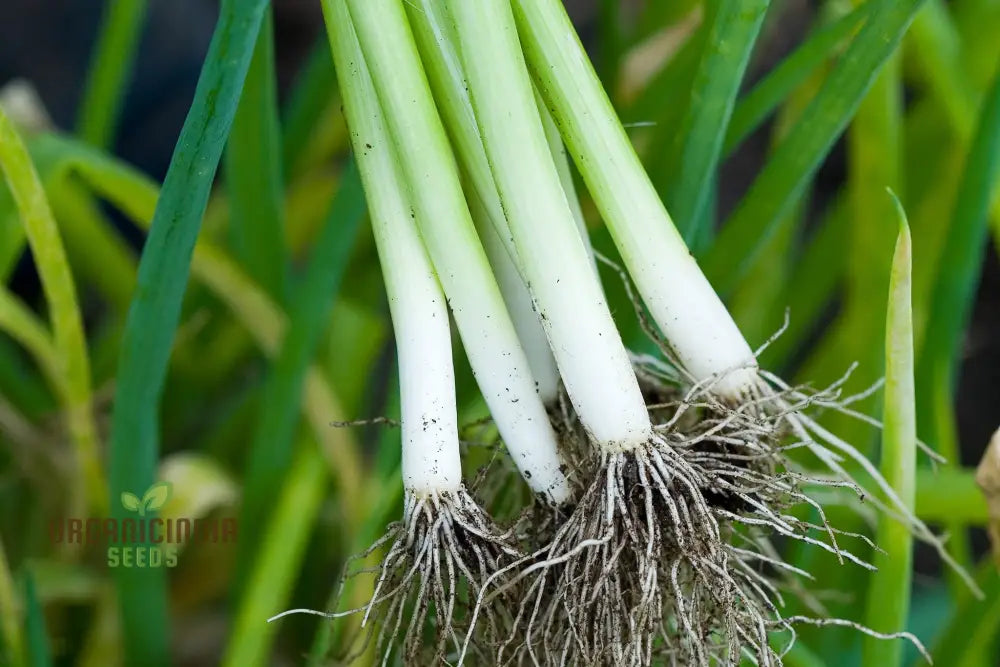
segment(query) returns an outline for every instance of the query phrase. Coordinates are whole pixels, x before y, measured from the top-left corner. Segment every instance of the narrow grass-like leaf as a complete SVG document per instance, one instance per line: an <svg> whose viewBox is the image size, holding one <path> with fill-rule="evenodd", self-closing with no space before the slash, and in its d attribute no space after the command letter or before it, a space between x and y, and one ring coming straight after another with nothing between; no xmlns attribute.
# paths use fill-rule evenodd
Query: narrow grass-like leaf
<svg viewBox="0 0 1000 667"><path fill-rule="evenodd" d="M265 383L260 417L248 455L241 523L243 535L237 569L237 581L247 574L259 541L256 526L263 526L269 514L268 510L281 485L283 474L289 463L306 369L314 356L345 271L365 209L365 201L358 172L353 164L345 173L319 238L314 247L305 276L296 289L296 296L291 305L289 327L280 352Z"/></svg>
<svg viewBox="0 0 1000 667"><path fill-rule="evenodd" d="M819 92L759 175L748 193L726 223L713 248L706 258L704 268L717 290L726 293L741 279L783 215L797 199L853 115L886 60L891 56L923 0L876 0L878 5L830 74Z"/></svg>
<svg viewBox="0 0 1000 667"><path fill-rule="evenodd" d="M957 433L953 405L960 342L970 319L984 256L984 248L988 235L988 210L1000 171L1000 71L984 101L976 132L971 144L956 199L955 207L932 293L925 339L918 368L920 430L924 438L950 461L958 462ZM968 538L960 525L948 524L948 530L956 535L948 546L960 563L967 563L970 552Z"/></svg>
<svg viewBox="0 0 1000 667"><path fill-rule="evenodd" d="M0 284L0 329L29 352L45 378L55 393L65 394L66 380L62 373L62 359L57 347L44 323L14 294Z"/></svg>
<svg viewBox="0 0 1000 667"><path fill-rule="evenodd" d="M2 539L0 539L0 663L8 664L12 667L27 667L27 657L25 643L22 630L21 605L19 601L14 580L8 562Z"/></svg>
<svg viewBox="0 0 1000 667"><path fill-rule="evenodd" d="M347 430L330 428L329 421L344 418L337 396L317 368L311 367L305 377L305 394L302 407L313 433L308 444L315 449L318 440L328 457L336 457L337 465L332 467L318 456L310 458L310 466L318 470L326 467L334 472L341 499L340 504L344 517L364 517L365 498L379 498L380 494L364 491L360 452ZM221 249L203 241L196 247L191 265L192 276L204 284L232 309L238 321L252 333L257 344L265 354L272 357L277 354L286 330L285 317L259 288L250 281ZM243 664L241 660L266 660L273 633L260 633L258 623L287 598L287 592L302 561L302 548L290 543L264 551L261 562L254 569L238 616L244 624L234 636L229 649L235 664ZM117 202L140 226L147 227L157 198L155 186L126 165L87 151L73 150L74 146L64 146L68 156L73 156L75 170L103 197L119 197ZM286 512L276 515L270 526L288 526L296 521L309 523L308 517L290 518ZM355 534L356 527L348 523L343 526L344 537ZM283 534L280 540L297 539L294 534ZM291 479L289 485L301 484L302 478ZM263 617L258 614L266 606L267 612ZM273 587L274 579L279 580L280 587ZM262 543L258 541L253 546L259 549ZM247 540L241 530L241 542Z"/></svg>
<svg viewBox="0 0 1000 667"><path fill-rule="evenodd" d="M6 337L0 337L0 394L27 417L39 420L44 414L49 413L54 409L53 395L39 377L34 366L24 358L21 349Z"/></svg>
<svg viewBox="0 0 1000 667"><path fill-rule="evenodd" d="M688 246L701 233L698 222L712 224L703 215L709 193L709 186L718 167L723 139L747 65L770 2L766 0L720 0L695 76L690 102L681 126L679 160L666 199L666 204Z"/></svg>
<svg viewBox="0 0 1000 667"><path fill-rule="evenodd" d="M64 187L66 179L80 179L99 196L117 208L128 217L148 228L159 197L159 187L149 177L122 161L65 136L57 135L41 135L33 140L31 146L32 156L38 165L48 190Z"/></svg>
<svg viewBox="0 0 1000 667"><path fill-rule="evenodd" d="M842 376L847 363L857 362L858 366L851 379L850 389L860 390L873 384L880 378L884 360L885 316L892 260L892 249L897 240L894 229L885 222L898 216L892 201L884 192L887 187L897 189L901 187L903 92L900 58L892 57L885 65L860 106L847 132L847 169L848 238L845 253L844 289L839 316L830 329L827 344L817 348L802 376L821 384ZM858 420L839 415L829 415L826 422L839 436L868 452L875 444L875 431ZM856 405L864 413L878 412L873 398Z"/></svg>
<svg viewBox="0 0 1000 667"><path fill-rule="evenodd" d="M115 231L111 222L103 213L100 206L81 184L65 179L57 183L45 182L45 188L66 244L67 253L75 274L80 281L92 286L123 316L130 303L136 280L137 258L126 240Z"/></svg>
<svg viewBox="0 0 1000 667"><path fill-rule="evenodd" d="M948 236L938 269L936 282L932 294L931 311L919 371L921 393L926 398L921 407L930 406L931 389L939 384L950 388L954 386L955 363L961 339L970 318L984 257L984 248L988 233L988 210L1000 171L1000 72L984 100L975 137L972 141L956 200ZM924 431L929 436L937 430L928 424ZM942 451L943 455L955 459L956 451ZM922 409L929 417L932 411Z"/></svg>
<svg viewBox="0 0 1000 667"><path fill-rule="evenodd" d="M40 180L25 146L6 114L0 109L0 165L19 211L49 307L52 331L64 377L64 400L70 432L75 444L76 465L80 466L82 488L75 489L72 497L73 511L81 511L84 503L97 510L105 507L106 485L98 448L98 436L91 405L92 397L88 349L75 287L60 234L50 209Z"/></svg>
<svg viewBox="0 0 1000 667"><path fill-rule="evenodd" d="M891 267L885 339L886 377L884 404L884 422L880 472L911 511L915 505L916 431L911 283L912 263L910 231L901 204L893 195L899 221L899 231ZM904 630L907 622L911 587L913 539L908 528L893 517L882 515L879 519L876 542L885 553L876 553L874 563L879 571L872 573L868 593L866 625L876 631L890 633ZM900 642L864 637L863 654L865 664L893 667L902 664L903 646Z"/></svg>
<svg viewBox="0 0 1000 667"><path fill-rule="evenodd" d="M26 571L23 576L24 580L25 636L26 640L28 657L27 664L33 667L52 667L52 660L45 620L43 612L38 596L34 579L30 571Z"/></svg>
<svg viewBox="0 0 1000 667"><path fill-rule="evenodd" d="M144 175L125 163L63 137L48 136L44 147L45 159L58 165L60 170L79 178L98 196L111 202L142 229L148 230L159 196L158 186ZM239 323L251 333L255 342L267 356L276 356L286 329L285 315L247 277L222 250L203 240L196 247L191 266L193 277L205 285L234 312ZM338 451L337 483L344 492L343 503L346 511L361 501L357 490L362 482L360 455L346 431L328 428L329 420L343 417L339 401L317 368L313 367L307 373L303 410L325 448Z"/></svg>
<svg viewBox="0 0 1000 667"><path fill-rule="evenodd" d="M847 227L849 223L845 199L841 197L834 201L805 245L787 280L787 287L778 306L790 313L788 329L761 354L761 365L770 368L781 368L790 361L791 356L815 329L822 314L833 298L837 288L841 283L846 266Z"/></svg>
<svg viewBox="0 0 1000 667"><path fill-rule="evenodd" d="M43 134L31 138L28 142L29 153L48 197L72 267L79 277L98 288L106 298L124 312L130 302L135 281L134 261L132 248L108 226L97 202L93 201L76 180L80 165L98 165L115 161L99 151L67 137L53 134ZM17 234L11 233L5 240L6 245L0 253L0 273L6 269L2 262L14 260L22 251L26 240L22 227L17 225ZM129 199L128 184L122 184L126 191L121 194L115 193L111 200ZM0 190L0 201L3 197L5 188Z"/></svg>
<svg viewBox="0 0 1000 667"><path fill-rule="evenodd" d="M995 563L987 557L977 570L976 582L985 595L981 600L967 594L960 598L957 608L946 625L939 633L939 639L932 652L936 665L946 665L950 667L992 667L995 663L1000 635L1000 578Z"/></svg>
<svg viewBox="0 0 1000 667"><path fill-rule="evenodd" d="M236 255L252 276L278 303L285 303L288 287L288 265L283 212L283 182L281 158L282 153L278 115L274 50L273 22L268 11L262 25L229 136L225 154L224 167L230 206L229 239Z"/></svg>
<svg viewBox="0 0 1000 667"><path fill-rule="evenodd" d="M917 472L916 512L919 518L929 523L950 522L965 525L985 526L990 518L987 503L975 480L975 470L951 467L942 467L937 470L922 468Z"/></svg>
<svg viewBox="0 0 1000 667"><path fill-rule="evenodd" d="M929 0L917 15L907 39L913 47L910 51L927 82L946 112L959 137L966 140L974 130L976 96L962 64L962 44L956 27L946 4L941 0Z"/></svg>
<svg viewBox="0 0 1000 667"><path fill-rule="evenodd" d="M204 239L196 246L191 264L192 275L232 309L239 323L253 335L254 341L268 357L277 356L286 328L285 314L236 265L226 253ZM123 162L64 138L52 136L46 138L47 159L57 162L65 171L78 177L98 196L111 202L143 230L149 229L160 194L155 183L136 169ZM327 428L329 421L342 417L335 394L314 366L307 373L303 408L324 446L338 451L338 471L345 473L337 479L338 487L349 490L342 501L350 506L360 501L356 490L361 481L359 453L346 431ZM340 214L342 224L351 222L346 212L364 202L351 199L349 186L338 210L331 206L329 217ZM349 248L327 248L326 253L348 252ZM324 270L336 270L335 266Z"/></svg>
<svg viewBox="0 0 1000 667"><path fill-rule="evenodd" d="M722 154L727 155L761 125L768 116L800 85L830 59L836 50L857 28L869 14L874 3L866 2L840 18L814 32L737 102L727 129Z"/></svg>
<svg viewBox="0 0 1000 667"><path fill-rule="evenodd" d="M158 406L188 276L190 259L213 180L239 98L267 0L229 0L224 2L190 111L182 129L165 181L140 264L136 292L128 315L120 351L110 444L111 496L114 504L122 492L146 489L154 480L158 450ZM154 569L144 570L123 568L116 573L127 662L155 667L167 664L169 627L164 572ZM118 505L112 515L122 519L126 512Z"/></svg>
<svg viewBox="0 0 1000 667"><path fill-rule="evenodd" d="M282 145L283 163L286 181L294 174L306 146L310 142L315 127L320 117L331 105L336 96L336 76L325 34L316 41L305 65L299 73L283 111L283 129Z"/></svg>
<svg viewBox="0 0 1000 667"><path fill-rule="evenodd" d="M147 7L147 0L119 0L106 3L102 24L88 74L77 122L77 134L87 142L102 148L110 146L113 142L124 96L131 78L136 49L142 30Z"/></svg>
<svg viewBox="0 0 1000 667"><path fill-rule="evenodd" d="M598 37L598 56L596 60L598 73L606 89L614 96L618 89L619 67L625 39L621 3L617 0L598 0L597 21Z"/></svg>
<svg viewBox="0 0 1000 667"><path fill-rule="evenodd" d="M15 202L6 183L0 180L0 281L6 281L13 270L22 252L24 241L24 230L18 218Z"/></svg>
<svg viewBox="0 0 1000 667"><path fill-rule="evenodd" d="M275 507L261 540L253 545L261 552L247 581L245 598L237 613L222 666L227 667L253 667L270 663L270 647L279 624L265 624L266 619L282 611L287 601L326 487L327 468L316 442L310 435L297 445L297 453L278 495L271 497Z"/></svg>

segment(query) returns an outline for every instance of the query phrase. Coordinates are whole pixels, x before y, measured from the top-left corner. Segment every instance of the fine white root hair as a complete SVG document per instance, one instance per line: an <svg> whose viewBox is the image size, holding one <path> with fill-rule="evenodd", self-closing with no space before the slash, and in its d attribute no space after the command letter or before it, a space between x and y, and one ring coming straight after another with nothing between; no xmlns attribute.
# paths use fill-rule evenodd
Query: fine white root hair
<svg viewBox="0 0 1000 667"><path fill-rule="evenodd" d="M836 406L847 376L821 391L791 387L762 372L759 386L735 403L721 401L713 392L713 379L691 384L681 393L667 364L636 357L639 379L649 385L650 413L656 412L654 437L644 448L601 455L573 513L558 527L551 541L534 554L508 566L513 573L487 582L492 592L482 594L476 604L488 606L493 596L516 590L507 635L495 651L497 663L545 665L582 664L643 665L662 660L669 664L734 664L744 658L758 665L779 665L795 636L790 624L806 617L783 617L786 595L791 594L820 616L825 612L821 603L801 584L812 575L783 561L769 539L775 535L809 544L863 568L874 569L855 549L879 549L866 536L838 529L828 522L822 505L804 489L852 490L859 498L907 524L917 537L941 548L942 542L898 499L876 470L857 450L816 423L805 411ZM818 619L824 624L846 625L885 639L907 639L922 649L915 637L906 633L882 635L845 619ZM795 449L811 452L830 470L828 476L804 467L791 454ZM882 502L849 474L847 464L858 464L887 500ZM798 518L790 509L807 505L819 519L814 523ZM778 629L792 633L786 646L775 644L771 636Z"/></svg>
<svg viewBox="0 0 1000 667"><path fill-rule="evenodd" d="M909 642L917 649L928 664L933 664L932 657L923 644L916 636L909 632L904 631L891 633L882 633L852 621L834 618L816 618L805 616L792 616L779 620L775 625L794 634L793 625L798 624L811 625L820 627L831 626L848 627L867 635L883 640L894 640L903 639Z"/></svg>
<svg viewBox="0 0 1000 667"><path fill-rule="evenodd" d="M717 520L720 516L706 492L711 482L682 449L657 436L646 446L635 450L605 454L599 472L570 517L559 528L550 544L521 566L520 572L496 589L519 587L508 636L497 649L496 661L501 664L587 664L648 665L658 656L680 664L707 665L724 655L734 656L748 649L761 664L773 664L774 654L767 641L767 630L778 614L772 599L777 589L756 570L770 559L731 546L731 528Z"/></svg>
<svg viewBox="0 0 1000 667"><path fill-rule="evenodd" d="M856 394L843 396L843 388L858 365L852 363L842 376L825 388L817 390L804 386L794 387L775 374L758 367L758 380L735 405L717 396L712 388L721 381L722 373L697 383L677 362L669 345L644 314L638 301L632 296L641 327L671 363L649 363L650 357L645 357L638 371L664 378L674 373L685 379L690 388L678 407L677 417L657 428L668 429L679 423L679 415L692 408L728 414L745 429L758 425L760 433L771 432L770 446L791 434L821 462L836 479L855 489L858 496L881 512L906 525L914 536L934 548L945 563L955 571L974 595L981 596L981 592L974 580L954 559L945 547L945 539L937 535L905 505L875 465L856 447L824 427L808 413L814 410L825 410L839 413L881 430L881 422L848 406L871 396L883 386L883 379ZM790 314L787 309L781 327L753 353L756 358L784 333L789 326ZM847 468L847 463L856 466L878 490L885 500L859 481ZM790 459L783 462L802 482L806 482L807 471ZM942 457L918 440L918 448L930 458L932 465L945 462ZM832 480L826 482L814 476L811 480L821 486L833 486ZM626 289L632 294L630 284L623 273ZM729 372L746 369L742 366Z"/></svg>
<svg viewBox="0 0 1000 667"><path fill-rule="evenodd" d="M304 609L289 610L268 620L274 620L290 614L307 613L334 619L357 614L362 615L361 630L346 655L339 658L342 662L350 663L369 651L374 640L374 651L384 665L393 664L394 655L405 664L434 664L444 662L460 651L463 637L474 635L488 645L496 643L501 634L504 598L498 595L478 616L479 628L471 628L471 609L490 576L521 556L510 532L501 531L468 493L462 490L418 495L406 490L403 519L392 524L383 536L357 559L361 560L381 549L387 550L379 566L347 573L344 580L366 573L374 573L376 577L372 596L364 606L333 613ZM470 651L481 658L487 654L486 647L475 640Z"/></svg>

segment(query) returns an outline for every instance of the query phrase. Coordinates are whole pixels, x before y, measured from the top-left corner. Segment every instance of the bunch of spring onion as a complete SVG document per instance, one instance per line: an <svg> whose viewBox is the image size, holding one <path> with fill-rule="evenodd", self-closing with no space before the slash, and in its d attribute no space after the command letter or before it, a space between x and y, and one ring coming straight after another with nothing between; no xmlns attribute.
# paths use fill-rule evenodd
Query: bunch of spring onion
<svg viewBox="0 0 1000 667"><path fill-rule="evenodd" d="M769 540L774 534L806 542L869 568L838 541L864 537L841 533L827 523L821 506L802 491L806 483L862 489L846 470L848 460L863 467L887 501L871 501L907 524L918 537L941 546L862 454L807 416L811 405L850 412L837 384L817 393L795 388L757 367L756 356L693 259L643 169L558 0L323 0L327 24L356 159L360 165L391 308L401 376L404 516L378 545L387 545L373 597L361 611L378 628L379 646L387 661L397 647L409 662L644 665L660 659L672 664L737 664L745 656L761 664L780 664L783 649L772 633L794 638L793 624L811 619L781 617L778 579L807 574L783 562ZM490 413L520 475L539 500L526 521L501 528L462 484L447 302ZM648 309L665 359L632 359L614 325L601 287L570 176L569 152L613 237L641 303ZM831 474L815 479L785 455L789 448L807 449ZM793 517L787 509L804 502L821 516L816 526Z"/></svg>

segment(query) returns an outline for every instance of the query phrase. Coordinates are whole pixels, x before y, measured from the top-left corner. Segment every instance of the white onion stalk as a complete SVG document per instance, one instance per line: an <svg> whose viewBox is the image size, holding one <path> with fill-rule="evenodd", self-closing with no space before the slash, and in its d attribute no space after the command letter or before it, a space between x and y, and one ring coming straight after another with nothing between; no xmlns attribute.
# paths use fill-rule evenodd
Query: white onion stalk
<svg viewBox="0 0 1000 667"><path fill-rule="evenodd" d="M604 452L630 450L650 442L652 430L640 389L626 351L612 319L585 244L582 239L555 166L533 96L512 20L502 21L504 7L493 2L447 2L458 29L457 39L479 130L521 268L540 316L568 395L586 431Z"/></svg>
<svg viewBox="0 0 1000 667"><path fill-rule="evenodd" d="M507 229L506 217L494 182L466 85L466 76L457 47L456 37L444 0L407 0L406 8L432 90L458 157L499 236L513 259L517 257L516 247ZM583 214L578 200L567 153L557 126L538 95L538 110L542 118L546 136L562 185L588 252L593 255Z"/></svg>
<svg viewBox="0 0 1000 667"><path fill-rule="evenodd" d="M581 237L596 271L596 261L586 223L579 200L574 182L569 158L558 128L536 87L531 86L535 95L536 105L560 181ZM434 0L440 2L444 0Z"/></svg>
<svg viewBox="0 0 1000 667"><path fill-rule="evenodd" d="M853 446L822 427L804 411L815 404L849 414L850 397L840 402L840 383L827 390L828 398L790 387L779 378L758 368L756 356L683 242L643 168L559 0L510 0L522 45L535 80L606 223L645 304L694 384L690 396L709 394L727 404L716 407L724 412L731 405L730 422L737 423L750 416L771 431L764 441L791 430L808 450L841 480L862 492L872 503L904 523L916 537L934 547L974 591L978 590L968 574L953 560L944 545L899 497L869 460ZM855 481L843 465L845 458L862 469L887 502ZM773 513L757 521L781 534L790 535ZM825 546L806 536L795 537L834 551L841 558L852 559L837 546L831 535L831 545ZM751 525L753 520L733 513L728 520ZM776 486L776 478L762 481ZM803 495L798 500L815 503ZM758 514L767 508L756 505Z"/></svg>
<svg viewBox="0 0 1000 667"><path fill-rule="evenodd" d="M487 206L476 187L467 187L467 200L477 229L535 380L543 403L552 411L557 403L560 378L558 368L541 321L521 272L500 235L510 233L495 186L491 181L485 184L492 205ZM539 107L549 148L552 154L566 198L571 208L581 238L596 273L596 262L575 188L569 163L558 129L544 107ZM480 158L485 162L486 157L481 142L472 160L462 160L464 165ZM471 113L471 102L465 95L464 103ZM478 142L478 129L473 125L476 135ZM438 4L442 0L430 0Z"/></svg>
<svg viewBox="0 0 1000 667"><path fill-rule="evenodd" d="M831 546L800 533L780 514L781 498L809 501L772 470L777 424L787 419L805 439L821 430L804 416L785 417L790 402L770 391L757 370L754 355L675 232L676 245L657 255L665 235L647 232L641 224L617 227L624 257L654 265L638 284L648 287L651 279L681 282L678 289L659 289L658 314L672 313L665 330L696 382L675 420L652 429L630 364L611 321L547 145L508 0L447 0L481 136L524 275L540 312L566 388L580 419L599 446L601 466L596 479L582 495L576 509L544 550L547 558L528 567L518 578L537 573L515 618L525 638L512 648L511 662L537 662L539 652L557 654L571 662L649 664L664 610L669 608L685 647L683 656L693 664L709 664L719 655L704 637L716 633L726 644L721 653L733 659L744 647L765 664L774 656L766 638L777 610L755 581L748 584L721 530L721 523L770 527L782 534L822 546L845 558L830 530ZM708 433L689 436L675 426L689 401L711 404ZM586 154L581 170L618 174L619 163L586 164L607 156ZM775 399L769 408L780 415L773 423L759 421L753 403ZM712 456L711 447L736 447L732 461ZM705 391L730 400L744 399L749 406L725 407ZM654 191L652 195L667 230L673 229ZM832 459L828 448L811 441L808 446ZM825 443L853 455L826 433ZM602 392L610 386L618 392L612 404ZM699 610L708 606L719 610L707 619ZM693 445L712 442L704 453ZM641 246L649 237L653 255ZM637 161L642 183L649 182ZM543 92L550 81L541 76ZM695 276L693 289L684 282Z"/></svg>
<svg viewBox="0 0 1000 667"><path fill-rule="evenodd" d="M942 544L898 497L874 467L857 449L830 433L802 411L810 404L802 391L791 388L779 378L758 368L755 354L692 257L659 198L609 100L560 0L510 0L524 51L536 83L558 123L562 135L606 223L645 304L686 370L693 376L695 390L709 392L726 401L770 417L776 429L789 429L801 436L812 453L838 475L855 483L839 463L844 453L864 469L888 499L892 511L909 526L914 535L934 546L947 562L954 563ZM968 580L968 574L956 567L958 573ZM833 400L827 407L840 409Z"/></svg>
<svg viewBox="0 0 1000 667"><path fill-rule="evenodd" d="M518 257L556 358L566 390L580 420L598 450L599 469L570 517L561 525L545 550L546 558L528 567L519 578L536 572L514 622L524 639L514 650L528 653L509 657L510 662L539 662L535 650L561 656L571 664L650 664L653 641L669 591L660 582L663 560L673 554L693 553L706 565L693 573L703 588L723 597L734 598L737 584L727 573L719 527L700 489L703 479L660 434L654 433L632 365L608 310L604 296L563 187L542 126L508 0L447 0L478 126ZM691 638L700 632L679 613ZM681 591L672 590L676 604L683 605Z"/></svg>
<svg viewBox="0 0 1000 667"><path fill-rule="evenodd" d="M486 156L465 82L465 74L456 48L453 28L442 0L415 0L406 4L407 12L438 108L467 179L467 197L479 233L535 377L544 403L551 408L557 400L558 371L538 315L533 308L497 189ZM546 122L546 135L563 186L589 254L593 256L572 178L570 166L558 129L546 111L540 107Z"/></svg>
<svg viewBox="0 0 1000 667"><path fill-rule="evenodd" d="M372 597L365 607L327 616L364 612L363 628L374 615L384 617L386 629L378 634L377 650L388 661L401 638L401 652L408 663L441 661L455 648L454 608L470 601L459 599L465 595L478 596L487 577L520 554L509 534L502 533L463 487L462 478L449 318L444 296L414 221L396 165L397 155L384 125L378 100L344 1L327 0L323 6L352 142L367 197L374 236L387 291L399 359L402 424L402 474L405 493L403 521L393 525L375 547L389 544ZM423 646L424 624L433 607L436 641L432 658ZM406 609L412 612L400 639L401 620ZM461 593L455 579L465 580L469 593Z"/></svg>
<svg viewBox="0 0 1000 667"><path fill-rule="evenodd" d="M557 505L568 501L572 489L561 467L554 433L528 365L472 221L445 132L436 112L400 0L348 0L347 5L370 73L389 137L395 149L400 173L424 244L451 307L476 379L512 459L531 488Z"/></svg>
<svg viewBox="0 0 1000 667"><path fill-rule="evenodd" d="M540 320L527 287L514 261L509 254L482 201L475 189L467 187L467 199L472 216L492 268L538 389L539 397L550 410L557 402L560 379L558 369Z"/></svg>
<svg viewBox="0 0 1000 667"><path fill-rule="evenodd" d="M646 306L683 365L697 383L716 377L712 391L735 400L753 390L759 383L754 354L721 301L691 255L658 196L615 113L563 7L560 0L513 0L514 12L527 57L538 86L560 128L566 142Z"/></svg>
<svg viewBox="0 0 1000 667"><path fill-rule="evenodd" d="M402 469L404 488L415 495L457 491L462 485L462 479L449 316L445 299L414 222L396 173L394 152L386 134L367 69L349 40L356 42L349 21L331 21L337 32L331 39L352 141L369 207L372 229L383 275L397 347L401 395Z"/></svg>
<svg viewBox="0 0 1000 667"><path fill-rule="evenodd" d="M521 267L516 248L507 226L507 222L483 147L468 91L465 86L465 75L459 55L454 47L455 39L454 31L441 0L406 0L405 7L426 75L450 139L470 187L478 196L484 211L519 272Z"/></svg>

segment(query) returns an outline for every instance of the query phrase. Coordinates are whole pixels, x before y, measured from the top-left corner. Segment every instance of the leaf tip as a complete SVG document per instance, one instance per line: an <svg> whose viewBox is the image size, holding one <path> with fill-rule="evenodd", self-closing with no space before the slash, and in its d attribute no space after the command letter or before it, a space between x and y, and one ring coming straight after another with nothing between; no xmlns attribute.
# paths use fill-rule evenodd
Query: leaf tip
<svg viewBox="0 0 1000 667"><path fill-rule="evenodd" d="M909 228L908 219L904 208L898 196L891 187L886 186L886 191L893 203L897 215L897 219L899 226L899 236L909 238Z"/></svg>

